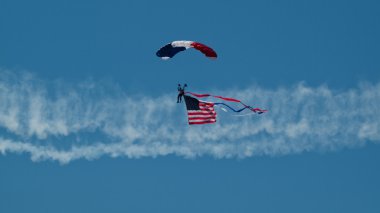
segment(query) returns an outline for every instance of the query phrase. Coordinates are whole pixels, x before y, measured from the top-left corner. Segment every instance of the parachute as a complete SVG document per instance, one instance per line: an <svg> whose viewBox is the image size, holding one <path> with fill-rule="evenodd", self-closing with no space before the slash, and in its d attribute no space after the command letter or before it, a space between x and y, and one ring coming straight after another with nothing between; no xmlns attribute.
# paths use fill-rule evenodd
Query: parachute
<svg viewBox="0 0 380 213"><path fill-rule="evenodd" d="M217 59L217 53L211 48L203 44L197 42L191 41L174 41L168 44L167 44L158 50L156 53L157 56L165 60L169 59L173 57L178 53L185 50L190 48L194 48L198 50L203 53L206 57L213 59Z"/></svg>

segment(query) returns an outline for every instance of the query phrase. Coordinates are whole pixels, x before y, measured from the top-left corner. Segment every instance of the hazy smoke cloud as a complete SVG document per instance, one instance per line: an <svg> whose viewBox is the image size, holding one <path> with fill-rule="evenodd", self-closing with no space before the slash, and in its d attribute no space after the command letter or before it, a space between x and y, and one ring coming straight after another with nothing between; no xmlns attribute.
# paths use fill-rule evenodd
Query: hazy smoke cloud
<svg viewBox="0 0 380 213"><path fill-rule="evenodd" d="M254 86L240 90L214 91L214 93L237 98L258 107L269 109L267 114L238 117L233 114L217 109L218 113L217 123L212 125L188 126L184 104L175 104L176 94L164 94L159 97L129 95L114 86L102 86L102 82L84 82L73 86L62 82L46 82L37 79L28 74L17 75L4 71L0 71L0 153L28 153L34 161L51 159L64 163L80 158L93 159L106 155L113 157L123 156L131 158L150 157L173 154L189 158L205 155L209 155L219 158L242 158L260 155L282 155L317 150L333 150L345 147L357 147L369 142L380 142L380 84L362 84L355 88L345 91L334 91L325 86L311 88L301 83L293 87L272 90Z"/></svg>

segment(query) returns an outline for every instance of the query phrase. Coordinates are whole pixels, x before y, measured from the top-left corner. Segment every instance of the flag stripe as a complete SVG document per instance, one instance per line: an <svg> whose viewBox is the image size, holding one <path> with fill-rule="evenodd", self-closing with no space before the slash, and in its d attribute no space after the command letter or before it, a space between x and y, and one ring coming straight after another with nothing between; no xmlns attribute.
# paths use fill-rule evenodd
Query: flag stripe
<svg viewBox="0 0 380 213"><path fill-rule="evenodd" d="M216 115L188 115L189 118L216 118Z"/></svg>
<svg viewBox="0 0 380 213"><path fill-rule="evenodd" d="M215 117L214 119L205 119L201 118L199 119L189 119L189 122L201 122L205 121L206 123L206 121L211 122L216 122L216 121Z"/></svg>
<svg viewBox="0 0 380 213"><path fill-rule="evenodd" d="M200 121L214 121L215 123L216 119L217 118L189 118L188 120L189 122Z"/></svg>
<svg viewBox="0 0 380 213"><path fill-rule="evenodd" d="M188 111L188 114L193 115L197 115L212 114L216 114L216 112L214 111L207 111L203 110L205 111L199 110L195 111Z"/></svg>
<svg viewBox="0 0 380 213"><path fill-rule="evenodd" d="M192 122L189 121L189 124L193 125L194 124L207 124L214 123L217 121L206 121Z"/></svg>

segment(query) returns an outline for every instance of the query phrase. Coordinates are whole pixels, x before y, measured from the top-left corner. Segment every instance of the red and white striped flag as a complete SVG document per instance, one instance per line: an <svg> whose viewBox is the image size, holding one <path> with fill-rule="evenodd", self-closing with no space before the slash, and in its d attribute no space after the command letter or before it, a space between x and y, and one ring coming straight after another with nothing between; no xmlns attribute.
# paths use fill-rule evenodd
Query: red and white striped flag
<svg viewBox="0 0 380 213"><path fill-rule="evenodd" d="M195 98L188 96L185 95L184 97L186 105L188 116L188 121L190 125L195 124L202 124L215 123L216 121L216 113L214 109L214 103L206 102L201 101Z"/></svg>

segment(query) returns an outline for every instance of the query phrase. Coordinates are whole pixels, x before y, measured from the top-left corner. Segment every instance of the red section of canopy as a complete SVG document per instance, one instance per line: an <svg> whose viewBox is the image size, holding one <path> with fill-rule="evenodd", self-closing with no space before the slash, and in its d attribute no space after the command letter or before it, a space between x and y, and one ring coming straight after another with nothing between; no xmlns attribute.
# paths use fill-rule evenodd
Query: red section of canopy
<svg viewBox="0 0 380 213"><path fill-rule="evenodd" d="M213 58L217 58L217 55L215 51L211 48L203 44L197 42L193 42L192 45L194 48L200 51L208 57Z"/></svg>

